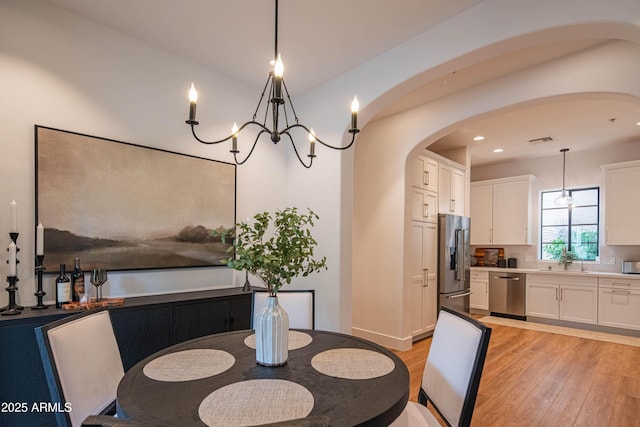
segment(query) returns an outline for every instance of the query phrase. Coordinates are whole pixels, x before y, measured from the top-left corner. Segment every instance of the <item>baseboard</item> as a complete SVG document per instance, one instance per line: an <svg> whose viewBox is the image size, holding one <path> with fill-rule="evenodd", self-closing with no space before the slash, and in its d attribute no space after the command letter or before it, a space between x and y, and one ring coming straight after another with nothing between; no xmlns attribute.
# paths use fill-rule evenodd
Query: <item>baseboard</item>
<svg viewBox="0 0 640 427"><path fill-rule="evenodd" d="M531 316L527 316L528 321L551 325L554 326L560 326L591 331L608 333L636 337L640 337L640 330L627 329L612 327L582 323L543 318Z"/></svg>
<svg viewBox="0 0 640 427"><path fill-rule="evenodd" d="M400 338L387 335L376 332L353 327L352 328L352 335L372 341L379 345L396 350L403 351L411 349L412 347L413 337Z"/></svg>

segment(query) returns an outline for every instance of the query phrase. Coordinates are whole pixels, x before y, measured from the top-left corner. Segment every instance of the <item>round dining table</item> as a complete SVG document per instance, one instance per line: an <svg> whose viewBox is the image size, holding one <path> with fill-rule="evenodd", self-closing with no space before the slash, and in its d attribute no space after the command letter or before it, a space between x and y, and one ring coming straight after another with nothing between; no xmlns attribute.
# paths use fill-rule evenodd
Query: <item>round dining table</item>
<svg viewBox="0 0 640 427"><path fill-rule="evenodd" d="M349 426L388 426L405 408L409 395L409 372L401 359L387 349L365 339L338 333L315 330L289 330L288 360L283 366L269 367L257 364L255 354L255 335L253 330L243 330L201 337L166 348L144 359L128 370L119 385L117 393L117 416L156 426L238 426L263 425L309 417L326 417L332 427Z"/></svg>

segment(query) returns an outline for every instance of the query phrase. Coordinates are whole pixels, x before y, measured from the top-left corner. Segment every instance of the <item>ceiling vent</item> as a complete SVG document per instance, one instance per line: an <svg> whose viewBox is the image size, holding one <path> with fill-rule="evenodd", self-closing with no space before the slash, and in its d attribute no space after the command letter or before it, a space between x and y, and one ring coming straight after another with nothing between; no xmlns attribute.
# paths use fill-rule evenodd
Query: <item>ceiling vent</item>
<svg viewBox="0 0 640 427"><path fill-rule="evenodd" d="M554 142L554 140L552 137L548 136L546 137L539 138L535 139L532 139L528 141L531 144L539 144L543 143Z"/></svg>

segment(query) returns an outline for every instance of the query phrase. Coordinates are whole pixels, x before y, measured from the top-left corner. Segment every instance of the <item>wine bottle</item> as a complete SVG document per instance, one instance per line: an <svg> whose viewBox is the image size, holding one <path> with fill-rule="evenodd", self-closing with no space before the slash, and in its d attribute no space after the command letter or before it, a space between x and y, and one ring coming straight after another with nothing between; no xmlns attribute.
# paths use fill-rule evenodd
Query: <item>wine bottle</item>
<svg viewBox="0 0 640 427"><path fill-rule="evenodd" d="M80 301L80 295L85 293L84 273L80 266L80 259L75 257L74 262L74 270L73 268L71 279L73 287L73 301Z"/></svg>
<svg viewBox="0 0 640 427"><path fill-rule="evenodd" d="M61 308L63 304L69 303L72 299L71 282L69 278L66 274L66 268L65 264L60 264L60 272L59 276L55 279L56 301L56 308Z"/></svg>

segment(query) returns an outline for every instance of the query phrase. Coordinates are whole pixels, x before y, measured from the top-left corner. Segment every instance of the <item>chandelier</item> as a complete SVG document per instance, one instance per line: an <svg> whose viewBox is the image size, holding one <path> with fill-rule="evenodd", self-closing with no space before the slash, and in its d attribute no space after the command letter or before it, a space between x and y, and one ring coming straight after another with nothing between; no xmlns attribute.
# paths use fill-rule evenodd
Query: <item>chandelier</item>
<svg viewBox="0 0 640 427"><path fill-rule="evenodd" d="M231 152L237 165L242 165L250 158L261 136L268 134L275 145L283 138L288 138L299 161L306 168L310 168L316 155L315 150L316 142L326 147L336 150L345 150L351 147L359 130L357 126L357 116L359 104L355 95L351 105L351 123L348 132L352 134L350 143L345 146L334 146L326 143L316 136L312 128L300 123L283 77L284 67L278 48L278 0L275 0L275 44L273 65L259 99L251 120L247 121L239 127L234 122L231 134L223 139L212 141L206 141L197 136L195 128L199 123L196 118L197 93L193 83L189 91L190 108L189 113L189 119L185 121L191 128L193 136L199 142L205 144L218 144L231 140ZM238 147L238 138L245 128L253 128L256 132L254 142L245 157L241 156ZM309 160L306 164L297 147L291 132L299 128L308 135L309 149L307 156ZM284 127L280 126L280 117L284 115ZM268 125L267 120L271 121L272 129ZM291 115L294 122L289 121ZM260 113L261 105L264 111Z"/></svg>

